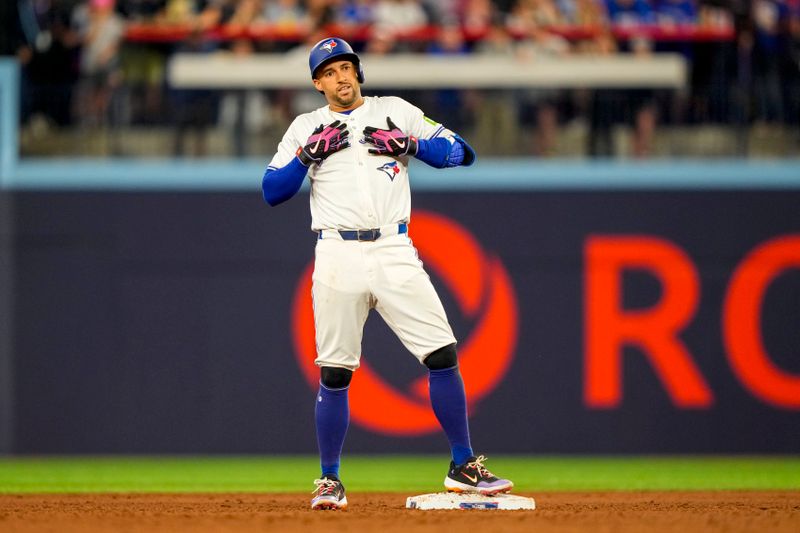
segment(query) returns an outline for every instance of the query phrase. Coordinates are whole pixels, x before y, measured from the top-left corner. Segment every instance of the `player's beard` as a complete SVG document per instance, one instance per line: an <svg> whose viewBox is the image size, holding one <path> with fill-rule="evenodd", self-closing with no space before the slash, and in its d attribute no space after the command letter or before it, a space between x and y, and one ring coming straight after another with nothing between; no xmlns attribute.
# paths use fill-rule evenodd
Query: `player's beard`
<svg viewBox="0 0 800 533"><path fill-rule="evenodd" d="M348 108L354 104L360 98L360 94L357 89L356 85L351 84L349 93L347 92L343 95L339 88L333 93L332 98L338 106L344 108Z"/></svg>

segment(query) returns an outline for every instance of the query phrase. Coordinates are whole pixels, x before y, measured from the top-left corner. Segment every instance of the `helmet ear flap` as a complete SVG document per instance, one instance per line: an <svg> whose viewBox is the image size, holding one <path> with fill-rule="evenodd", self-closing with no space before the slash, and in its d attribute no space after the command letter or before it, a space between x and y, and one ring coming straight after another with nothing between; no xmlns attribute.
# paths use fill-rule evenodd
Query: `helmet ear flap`
<svg viewBox="0 0 800 533"><path fill-rule="evenodd" d="M364 69L363 65L360 60L356 63L357 71L357 79L359 83L363 84L365 80Z"/></svg>

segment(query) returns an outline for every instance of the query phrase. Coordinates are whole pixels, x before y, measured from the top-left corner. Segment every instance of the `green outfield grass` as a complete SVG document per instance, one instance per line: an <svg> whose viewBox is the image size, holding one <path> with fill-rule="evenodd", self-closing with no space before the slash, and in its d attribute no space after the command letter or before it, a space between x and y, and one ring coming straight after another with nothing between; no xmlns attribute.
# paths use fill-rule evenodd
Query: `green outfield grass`
<svg viewBox="0 0 800 533"><path fill-rule="evenodd" d="M313 479L318 475L317 457L279 456L249 457L92 457L0 458L0 493L143 492L311 492ZM487 463L491 470L515 480L517 492L616 490L751 490L800 489L800 456L741 457L737 456L661 457L587 457L501 456L490 457ZM440 490L447 463L447 457L415 456L347 456L343 459L342 476L349 491L434 492Z"/></svg>

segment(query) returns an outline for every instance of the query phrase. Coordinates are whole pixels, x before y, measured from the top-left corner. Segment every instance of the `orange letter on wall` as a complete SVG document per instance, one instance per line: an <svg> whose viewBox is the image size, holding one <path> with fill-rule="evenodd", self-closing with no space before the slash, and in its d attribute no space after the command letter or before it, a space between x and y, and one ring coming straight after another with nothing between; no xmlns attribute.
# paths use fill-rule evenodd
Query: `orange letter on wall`
<svg viewBox="0 0 800 533"><path fill-rule="evenodd" d="M680 248L665 240L646 236L590 236L585 243L585 367L584 400L590 408L614 408L620 404L622 397L622 349L624 345L636 346L645 354L675 405L686 408L703 408L711 405L713 396L687 349L676 336L693 316L699 299L699 281L691 261ZM623 310L622 305L622 274L625 269L644 269L658 278L662 286L662 299L649 309Z"/></svg>
<svg viewBox="0 0 800 533"><path fill-rule="evenodd" d="M741 383L757 397L769 404L782 408L800 409L800 377L784 372L772 363L763 345L760 324L763 296L771 281L784 270L791 267L800 268L800 235L791 235L773 239L759 246L745 258L735 272L729 286L723 310L723 337L731 367Z"/></svg>

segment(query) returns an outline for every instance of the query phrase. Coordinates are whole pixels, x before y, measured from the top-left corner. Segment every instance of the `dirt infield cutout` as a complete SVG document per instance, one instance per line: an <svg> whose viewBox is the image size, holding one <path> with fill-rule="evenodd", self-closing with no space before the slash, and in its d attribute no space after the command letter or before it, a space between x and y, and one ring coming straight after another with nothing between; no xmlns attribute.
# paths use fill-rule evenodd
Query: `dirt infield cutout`
<svg viewBox="0 0 800 533"><path fill-rule="evenodd" d="M491 510L420 511L405 509L406 493L349 493L350 508L346 511L310 511L308 494L138 494L0 495L0 532L43 532L80 533L106 531L146 531L155 533L181 531L203 532L310 531L332 526L342 531L419 532L463 531L546 532L677 532L702 531L706 532L769 531L775 533L800 531L800 491L765 491L683 492L546 493L520 494L535 497L537 510L496 512Z"/></svg>

